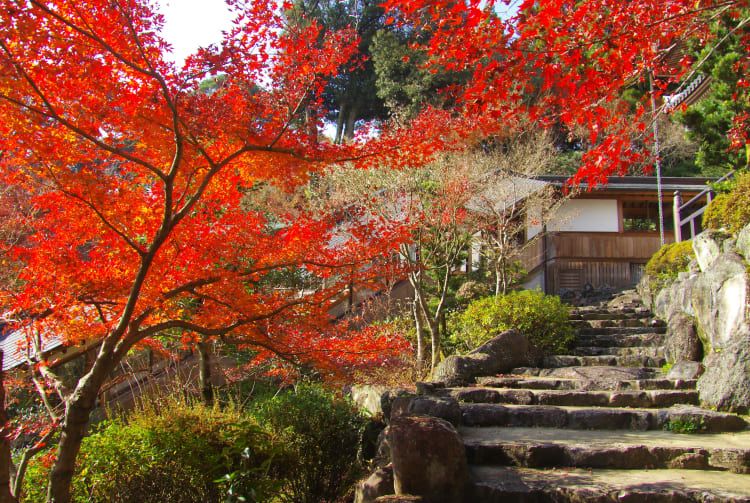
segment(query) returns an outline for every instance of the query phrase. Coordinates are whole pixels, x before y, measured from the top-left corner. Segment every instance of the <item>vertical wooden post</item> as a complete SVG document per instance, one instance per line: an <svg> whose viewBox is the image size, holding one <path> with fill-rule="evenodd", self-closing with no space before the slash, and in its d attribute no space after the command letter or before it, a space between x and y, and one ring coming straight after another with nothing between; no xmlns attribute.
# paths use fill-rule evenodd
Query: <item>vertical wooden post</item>
<svg viewBox="0 0 750 503"><path fill-rule="evenodd" d="M680 221L681 221L680 208L682 204L681 196L679 191L675 191L673 198L673 210L674 230L675 242L682 242L681 230L681 226Z"/></svg>

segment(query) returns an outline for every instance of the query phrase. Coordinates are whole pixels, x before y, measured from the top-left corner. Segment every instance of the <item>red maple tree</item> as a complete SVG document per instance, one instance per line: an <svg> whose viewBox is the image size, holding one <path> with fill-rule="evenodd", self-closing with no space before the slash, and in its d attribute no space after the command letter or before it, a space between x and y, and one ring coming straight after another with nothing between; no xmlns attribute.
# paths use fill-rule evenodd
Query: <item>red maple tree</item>
<svg viewBox="0 0 750 503"><path fill-rule="evenodd" d="M273 225L262 212L244 209L242 197L260 181L296 187L331 163L347 161L362 166L375 162L405 163L440 144L428 127L408 137L398 131L382 131L378 138L341 145L317 142L316 131L325 112L320 95L327 79L356 58L357 41L352 31L328 32L322 42L314 22L305 27L287 25L276 2L232 1L238 19L221 47L200 50L179 69L164 58L168 45L158 36L162 20L144 0L23 1L0 1L0 162L2 183L32 193L33 218L27 218L28 238L12 250L23 265L18 282L3 285L2 308L27 335L28 345L39 350L53 336L68 346L95 344L97 356L71 389L55 374L54 361L31 361L39 383L52 387L64 404L64 411L48 410L60 433L48 491L48 501L69 502L74 462L99 390L113 369L135 345L168 333L189 342L221 337L330 372L383 359L394 344L369 332L354 332L332 324L327 309L348 288L355 284L375 290L388 267L380 260L404 240L397 226L358 214L355 208L343 213L281 215ZM274 279L284 272L325 279L317 288L305 291L275 288ZM220 85L210 93L200 91L200 81L221 74Z"/></svg>
<svg viewBox="0 0 750 503"><path fill-rule="evenodd" d="M675 69L675 54L679 55L681 43L690 37L708 46L722 43L708 29L719 14L746 21L747 0L591 0L576 2L561 0L525 0L521 2L472 0L461 2L450 0L388 0L385 7L399 13L391 18L413 27L421 35L415 38L431 57L429 67L433 71L468 72L468 85L453 90L452 98L466 121L471 121L486 134L504 136L519 125L561 128L572 135L587 131L583 141L590 146L572 182L605 183L610 175L623 174L630 167L649 160L651 154L639 145L650 142L651 124L656 119L648 92L634 112L621 97L624 89L635 86L646 90L653 75L670 77L653 80L657 114L666 111L660 98L677 88L681 78L688 79L701 62L683 57ZM747 117L738 117L730 134L736 149L747 143ZM737 69L748 69L750 38L745 37L745 55L737 64ZM496 12L508 12L508 6L515 7L513 16L501 17ZM739 85L746 86L746 76Z"/></svg>

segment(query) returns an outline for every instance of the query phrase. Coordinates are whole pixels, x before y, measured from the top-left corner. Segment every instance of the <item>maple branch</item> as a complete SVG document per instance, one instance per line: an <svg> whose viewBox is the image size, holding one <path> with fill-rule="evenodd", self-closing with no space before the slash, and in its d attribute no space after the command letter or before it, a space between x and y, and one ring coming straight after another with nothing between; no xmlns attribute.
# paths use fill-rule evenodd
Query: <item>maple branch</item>
<svg viewBox="0 0 750 503"><path fill-rule="evenodd" d="M295 107L291 112L288 119L285 123L281 130L275 138L269 143L268 147L271 148L281 139L283 135L288 129L291 125L293 120L297 115L300 111L307 97L309 91L312 87L312 82L307 85L304 91L301 95L299 100Z"/></svg>
<svg viewBox="0 0 750 503"><path fill-rule="evenodd" d="M94 32L94 28L90 26L83 15L74 3L73 7L81 19L87 26L88 30L84 29L70 20L42 4L39 0L30 0L31 4L35 6L55 19L74 31L95 42L98 44L122 63L132 69L147 76L156 77L146 69L136 64L130 59L124 56L98 35Z"/></svg>
<svg viewBox="0 0 750 503"><path fill-rule="evenodd" d="M82 196L66 189L58 184L58 190L68 196L81 202L92 210L103 224L126 242L126 244L142 257L145 255L145 251L134 241L107 219L103 213L91 202L90 202Z"/></svg>
<svg viewBox="0 0 750 503"><path fill-rule="evenodd" d="M175 152L168 172L164 180L165 184L164 191L165 198L164 211L164 221L168 221L172 218L173 206L174 182L184 154L184 138L180 127L181 121L177 105L177 96L173 99L168 85L163 76L154 67L146 53L137 31L134 26L130 12L123 8L119 2L117 4L123 16L126 20L139 53L148 67L149 75L155 79L159 84L160 89L166 105L170 111L172 122L172 128L171 130L174 135L175 147Z"/></svg>
<svg viewBox="0 0 750 503"><path fill-rule="evenodd" d="M11 494L17 497L19 496L25 474L29 463L36 454L45 448L59 428L59 421L55 420L53 427L35 444L24 451L17 466L11 461L12 472L11 476L12 484Z"/></svg>
<svg viewBox="0 0 750 503"><path fill-rule="evenodd" d="M57 421L59 417L54 410L54 409L48 399L46 391L40 381L34 376L35 372L33 369L34 368L34 364L31 360L27 358L27 362L32 370L31 377L32 381L43 404L49 415L53 421Z"/></svg>
<svg viewBox="0 0 750 503"><path fill-rule="evenodd" d="M21 74L25 81L31 86L34 93L38 95L48 109L48 112L29 104L23 102L3 93L0 97L19 108L27 110L43 118L53 120L85 140L90 142L101 149L147 169L163 180L164 176L163 173L150 163L119 148L111 145L88 133L63 117L58 114L27 73L13 60L13 64ZM0 47L8 54L12 57L3 41L0 39Z"/></svg>

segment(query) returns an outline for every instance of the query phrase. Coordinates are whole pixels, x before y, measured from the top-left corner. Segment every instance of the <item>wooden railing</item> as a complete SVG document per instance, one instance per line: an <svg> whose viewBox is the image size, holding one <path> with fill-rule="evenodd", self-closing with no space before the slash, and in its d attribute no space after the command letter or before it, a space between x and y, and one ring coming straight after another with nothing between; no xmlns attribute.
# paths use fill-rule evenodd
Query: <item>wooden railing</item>
<svg viewBox="0 0 750 503"><path fill-rule="evenodd" d="M707 207L711 202L715 194L714 190L709 186L684 204L682 202L680 191L675 191L673 202L674 227L675 235L675 242L682 242L682 226L689 225L691 239L701 231L700 223L696 224L696 220L703 215ZM715 182L718 183L729 180L734 174L734 170ZM705 204L701 204L704 196L706 200ZM683 219L682 215L686 215Z"/></svg>

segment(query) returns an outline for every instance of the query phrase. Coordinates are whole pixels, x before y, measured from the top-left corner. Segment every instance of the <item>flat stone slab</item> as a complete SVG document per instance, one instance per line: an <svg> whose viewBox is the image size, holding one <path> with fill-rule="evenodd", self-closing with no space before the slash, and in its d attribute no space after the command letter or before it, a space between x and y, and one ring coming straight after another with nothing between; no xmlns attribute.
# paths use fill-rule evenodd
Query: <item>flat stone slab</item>
<svg viewBox="0 0 750 503"><path fill-rule="evenodd" d="M461 404L463 426L496 426L564 428L576 430L611 430L615 429L644 431L671 427L675 431L694 429L702 433L712 433L742 431L748 428L748 424L740 417L733 414L721 413L685 405L656 409L581 407L536 405L483 404Z"/></svg>
<svg viewBox="0 0 750 503"><path fill-rule="evenodd" d="M578 346L620 347L633 347L656 346L660 346L664 344L665 338L665 334L632 334L628 335L614 334L608 335L579 335L576 342Z"/></svg>
<svg viewBox="0 0 750 503"><path fill-rule="evenodd" d="M579 345L571 352L573 356L600 356L604 355L611 356L631 356L654 357L664 357L664 347L658 346L641 347L641 346L616 347L606 346L583 346Z"/></svg>
<svg viewBox="0 0 750 503"><path fill-rule="evenodd" d="M546 368L553 368L577 366L605 366L628 367L650 367L654 368L661 367L666 363L665 357L657 357L634 355L617 356L613 355L585 356L563 355L546 356L543 360L543 366Z"/></svg>
<svg viewBox="0 0 750 503"><path fill-rule="evenodd" d="M590 328L583 328L579 329L581 335L621 335L644 334L666 334L666 327L662 326L651 326L649 327L612 327Z"/></svg>
<svg viewBox="0 0 750 503"><path fill-rule="evenodd" d="M623 469L650 468L671 468L713 470L727 470L735 473L750 474L750 432L682 435L658 430L654 431L604 430L596 432L547 428L505 428L491 427L477 428L463 427L459 431L463 437L470 464L508 465L537 468L559 466Z"/></svg>
<svg viewBox="0 0 750 503"><path fill-rule="evenodd" d="M506 388L471 387L447 389L448 395L461 402L474 403L499 403L525 405L549 405L610 407L661 408L679 404L699 405L699 393L694 390L607 391L579 390L539 390Z"/></svg>
<svg viewBox="0 0 750 503"><path fill-rule="evenodd" d="M539 377L544 377L566 379L580 379L608 383L614 385L619 381L650 379L657 377L662 377L662 372L661 368L649 367L624 367L600 365L598 366L573 366L553 368L543 368L521 367L512 370L509 374Z"/></svg>
<svg viewBox="0 0 750 503"><path fill-rule="evenodd" d="M750 476L724 472L685 470L600 470L584 469L540 470L491 466L476 466L470 471L474 482L470 501L486 503L504 503L509 501L532 502L651 503L695 503L702 502L723 503L750 503Z"/></svg>
<svg viewBox="0 0 750 503"><path fill-rule="evenodd" d="M698 381L694 379L645 379L602 381L582 379L571 379L548 377L485 377L477 379L477 385L485 387L507 388L577 390L695 390Z"/></svg>

